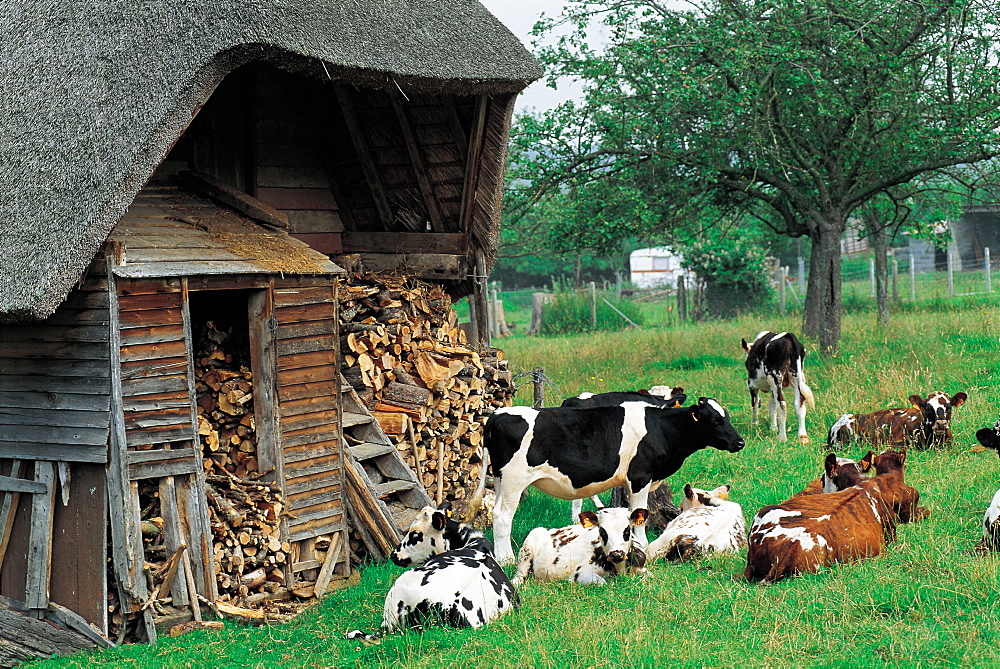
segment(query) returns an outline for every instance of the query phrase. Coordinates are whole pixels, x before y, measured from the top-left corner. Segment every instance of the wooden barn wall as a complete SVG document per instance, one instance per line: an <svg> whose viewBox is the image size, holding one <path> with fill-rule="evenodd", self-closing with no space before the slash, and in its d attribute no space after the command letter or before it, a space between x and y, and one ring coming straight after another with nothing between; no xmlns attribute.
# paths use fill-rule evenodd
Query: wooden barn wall
<svg viewBox="0 0 1000 669"><path fill-rule="evenodd" d="M192 413L191 381L188 369L188 346L185 333L182 283L180 279L119 281L118 290L120 329L120 352L122 379L122 398L128 450L147 450L158 444L181 441L194 442L196 437Z"/></svg>
<svg viewBox="0 0 1000 669"><path fill-rule="evenodd" d="M0 509L6 501L15 510L9 540L0 565L0 593L19 601L52 599L106 630L106 488L104 470L107 459L110 422L110 364L108 295L103 260L94 261L88 277L48 319L36 323L0 325L0 475L29 479L44 477L33 461L56 473L48 495L0 493ZM35 513L42 519L51 514L51 523L35 523L34 533L42 532L44 551L34 577L29 553ZM54 462L65 461L69 477L64 486ZM28 581L35 583L35 596L28 595ZM48 566L54 556L56 568Z"/></svg>
<svg viewBox="0 0 1000 669"><path fill-rule="evenodd" d="M331 278L313 279L287 279L275 281L273 312L277 323L276 338L277 379L285 492L290 515L288 528L290 540L297 541L343 529L342 476L339 387L339 364L336 357L337 338L336 287Z"/></svg>
<svg viewBox="0 0 1000 669"><path fill-rule="evenodd" d="M301 235L328 234L344 231L330 177L331 161L340 160L323 141L322 122L330 114L317 108L314 90L317 84L270 67L261 66L256 73L256 171L252 195L287 214L292 234Z"/></svg>

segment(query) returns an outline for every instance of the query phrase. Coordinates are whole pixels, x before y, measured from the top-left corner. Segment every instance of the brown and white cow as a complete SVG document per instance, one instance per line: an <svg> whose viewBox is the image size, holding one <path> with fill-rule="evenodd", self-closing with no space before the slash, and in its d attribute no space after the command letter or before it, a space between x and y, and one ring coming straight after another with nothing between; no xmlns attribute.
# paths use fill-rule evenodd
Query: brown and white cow
<svg viewBox="0 0 1000 669"><path fill-rule="evenodd" d="M865 414L844 414L831 426L828 436L828 448L832 449L856 439L878 446L901 448L913 447L920 448L946 443L952 439L950 428L953 407L961 406L968 398L964 391L949 397L945 392L933 391L924 399L917 395L909 396L912 407L881 410Z"/></svg>
<svg viewBox="0 0 1000 669"><path fill-rule="evenodd" d="M517 588L531 573L539 580L567 580L585 585L606 583L607 578L618 576L628 571L635 573L643 572L647 557L640 546L634 545L635 528L644 524L648 516L647 509L637 509L630 513L626 508L610 507L595 512L587 511L580 514L578 524L555 529L535 528L529 533L519 551L517 571L511 583Z"/></svg>
<svg viewBox="0 0 1000 669"><path fill-rule="evenodd" d="M685 497L681 502L682 512L668 524L663 533L647 546L646 553L650 559L684 560L704 552L719 552L736 551L746 546L746 527L741 505L728 499L730 485L722 485L710 491L693 488L688 484L684 488Z"/></svg>
<svg viewBox="0 0 1000 669"><path fill-rule="evenodd" d="M810 443L805 426L806 406L814 407L813 393L806 383L803 363L806 349L793 333L763 331L757 335L752 344L741 338L742 346L747 355L745 363L748 374L747 386L751 397L752 423L758 423L760 403L759 392L769 393L768 409L772 431L778 433L781 441L787 441L787 418L786 403L782 389L790 386L793 394L793 403L798 419L798 441L803 444Z"/></svg>
<svg viewBox="0 0 1000 669"><path fill-rule="evenodd" d="M816 572L820 567L880 555L887 543L895 539L896 524L926 517L927 511L918 507L919 493L903 482L904 451L886 451L875 458L876 476L839 492L796 496L778 505L766 506L758 512L751 527L745 576L749 580L761 579L765 584L795 574Z"/></svg>
<svg viewBox="0 0 1000 669"><path fill-rule="evenodd" d="M824 465L824 473L808 483L805 488L794 496L836 492L850 487L871 476L870 472L875 455L870 449L861 460L857 461L847 458L839 457L834 453L827 454Z"/></svg>

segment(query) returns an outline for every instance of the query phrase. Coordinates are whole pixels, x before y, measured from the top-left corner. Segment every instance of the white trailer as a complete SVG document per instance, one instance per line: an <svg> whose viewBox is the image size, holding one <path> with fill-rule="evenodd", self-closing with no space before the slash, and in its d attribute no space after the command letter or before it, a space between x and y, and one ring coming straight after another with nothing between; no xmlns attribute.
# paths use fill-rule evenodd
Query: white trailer
<svg viewBox="0 0 1000 669"><path fill-rule="evenodd" d="M631 282L640 289L655 288L669 288L676 287L678 277L684 276L686 281L694 274L681 267L681 256L668 247L656 247L636 250L630 254L630 262Z"/></svg>

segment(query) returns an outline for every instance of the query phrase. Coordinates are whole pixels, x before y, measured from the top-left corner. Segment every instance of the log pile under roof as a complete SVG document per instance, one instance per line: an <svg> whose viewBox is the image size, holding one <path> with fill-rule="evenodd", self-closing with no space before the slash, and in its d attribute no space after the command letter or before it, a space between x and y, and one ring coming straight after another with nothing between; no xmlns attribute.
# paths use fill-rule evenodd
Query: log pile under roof
<svg viewBox="0 0 1000 669"><path fill-rule="evenodd" d="M435 501L450 500L460 506L478 484L482 463L481 450L484 423L497 407L509 406L515 390L502 350L469 345L447 294L441 286L393 273L354 275L340 291L342 371L346 380L355 388Z"/></svg>

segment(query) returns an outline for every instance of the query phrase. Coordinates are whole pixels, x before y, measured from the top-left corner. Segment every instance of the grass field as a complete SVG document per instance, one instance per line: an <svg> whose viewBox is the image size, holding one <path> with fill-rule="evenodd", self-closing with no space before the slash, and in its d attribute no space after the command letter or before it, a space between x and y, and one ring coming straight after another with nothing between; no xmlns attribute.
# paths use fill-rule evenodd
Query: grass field
<svg viewBox="0 0 1000 669"><path fill-rule="evenodd" d="M694 454L670 482L675 491L689 482L705 489L727 482L749 521L759 507L786 499L821 471L826 429L840 413L904 405L907 395L938 390L969 393L969 403L955 410L951 447L909 453L906 480L918 489L932 516L922 523L900 527L899 538L881 557L762 587L741 580L746 554L711 556L683 564L653 563L646 579L623 578L600 589L530 581L521 589L522 608L480 631L433 628L425 632L388 636L379 645L365 646L341 638L346 629L378 627L384 594L400 570L392 565L365 566L360 585L333 594L289 624L268 628L229 627L218 634L199 633L162 641L154 647L134 646L32 666L196 667L508 667L811 666L1000 666L1000 560L974 553L984 509L1000 483L1000 461L993 452L972 453L975 429L994 424L1000 404L1000 311L986 300L974 307L897 315L886 332L875 328L871 313L846 314L840 354L828 358L810 352L804 364L818 404L806 419L813 446L777 442L765 427L751 426L740 337L751 338L762 329L799 331L797 318L757 318L555 338L514 337L502 342L514 371L545 367L551 404L570 394L639 388L655 384L683 385L690 397L713 396L730 409L735 425L749 445L738 455L708 449ZM559 526L569 521L569 504L529 491L515 519L515 541L536 525ZM518 404L530 403L530 384L517 397ZM855 458L864 451L859 445L844 453Z"/></svg>

